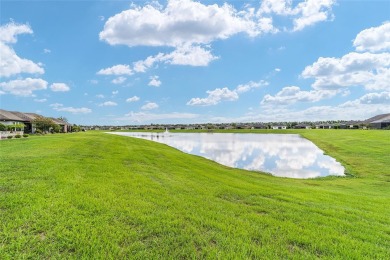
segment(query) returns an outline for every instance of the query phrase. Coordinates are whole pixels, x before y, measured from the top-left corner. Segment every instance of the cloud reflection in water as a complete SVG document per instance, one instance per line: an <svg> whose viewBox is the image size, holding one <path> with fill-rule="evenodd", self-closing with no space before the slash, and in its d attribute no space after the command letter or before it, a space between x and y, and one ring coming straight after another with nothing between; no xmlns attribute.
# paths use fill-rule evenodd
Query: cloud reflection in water
<svg viewBox="0 0 390 260"><path fill-rule="evenodd" d="M187 153L198 155L215 161L221 164L232 167L250 170L268 172L276 176L294 178L309 178L322 177L330 175L340 176L344 175L344 167L332 157L323 154L323 151L316 146L312 142L297 135L287 134L235 134L225 133L221 134L215 133L155 133L124 132L115 134L136 137L163 143Z"/></svg>

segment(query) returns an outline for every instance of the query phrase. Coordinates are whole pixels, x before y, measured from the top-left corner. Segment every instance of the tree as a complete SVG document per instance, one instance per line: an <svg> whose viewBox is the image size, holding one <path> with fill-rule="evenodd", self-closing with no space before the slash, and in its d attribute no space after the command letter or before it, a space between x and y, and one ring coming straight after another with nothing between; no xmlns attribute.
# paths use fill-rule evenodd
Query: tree
<svg viewBox="0 0 390 260"><path fill-rule="evenodd" d="M41 116L38 116L32 121L35 125L36 128L43 132L47 132L51 130L52 129L56 129L56 125L57 126L52 119Z"/></svg>
<svg viewBox="0 0 390 260"><path fill-rule="evenodd" d="M24 129L25 125L22 123L15 123L17 124L6 125L6 127L8 130L9 131L22 131Z"/></svg>
<svg viewBox="0 0 390 260"><path fill-rule="evenodd" d="M5 125L1 123L0 124L0 131L7 131L7 129L6 125Z"/></svg>
<svg viewBox="0 0 390 260"><path fill-rule="evenodd" d="M69 122L67 118L62 116L58 117L57 119L68 123Z"/></svg>
<svg viewBox="0 0 390 260"><path fill-rule="evenodd" d="M61 131L62 130L60 125L56 124L54 124L51 129L51 131L56 133L60 133Z"/></svg>
<svg viewBox="0 0 390 260"><path fill-rule="evenodd" d="M81 127L76 125L77 124L73 124L72 128L72 132L77 132L81 131Z"/></svg>

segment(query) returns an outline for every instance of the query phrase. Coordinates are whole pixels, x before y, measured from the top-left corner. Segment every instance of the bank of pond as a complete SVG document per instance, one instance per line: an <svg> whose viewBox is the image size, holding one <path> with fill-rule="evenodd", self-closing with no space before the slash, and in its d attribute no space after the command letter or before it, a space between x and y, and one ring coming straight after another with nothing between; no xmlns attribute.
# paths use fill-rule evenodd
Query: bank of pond
<svg viewBox="0 0 390 260"><path fill-rule="evenodd" d="M331 175L336 176L344 176L345 168L333 158L327 155L312 142L296 134L260 134L218 133L173 133L167 132L109 132L112 134L145 139L165 144L190 154L201 156L219 163L226 166L248 170L266 172L278 177L299 178L310 178L323 177Z"/></svg>

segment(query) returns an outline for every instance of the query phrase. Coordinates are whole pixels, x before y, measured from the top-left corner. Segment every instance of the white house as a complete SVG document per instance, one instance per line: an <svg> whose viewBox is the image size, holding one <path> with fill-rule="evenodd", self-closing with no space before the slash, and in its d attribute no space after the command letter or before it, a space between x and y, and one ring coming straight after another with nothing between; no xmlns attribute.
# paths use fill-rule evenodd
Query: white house
<svg viewBox="0 0 390 260"><path fill-rule="evenodd" d="M282 130L287 129L287 126L283 125L276 125L271 127L273 128L271 129L284 129Z"/></svg>

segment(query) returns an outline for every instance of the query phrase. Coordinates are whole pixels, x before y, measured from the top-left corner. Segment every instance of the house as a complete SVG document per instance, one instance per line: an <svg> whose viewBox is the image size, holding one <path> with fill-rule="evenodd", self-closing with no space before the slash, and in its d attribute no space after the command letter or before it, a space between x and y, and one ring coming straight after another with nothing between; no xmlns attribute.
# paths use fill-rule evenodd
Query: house
<svg viewBox="0 0 390 260"><path fill-rule="evenodd" d="M389 127L390 127L390 113L386 114L384 114L375 116L366 120L365 123L369 124L371 128L378 129L383 129Z"/></svg>
<svg viewBox="0 0 390 260"><path fill-rule="evenodd" d="M0 109L0 123L1 123L5 125L13 125L23 123L27 121L21 117L18 116L14 113L13 112Z"/></svg>
<svg viewBox="0 0 390 260"><path fill-rule="evenodd" d="M316 125L316 129L332 129L334 126L331 124L318 124L320 125Z"/></svg>
<svg viewBox="0 0 390 260"><path fill-rule="evenodd" d="M272 126L272 129L287 129L287 126L283 125L276 125Z"/></svg>
<svg viewBox="0 0 390 260"><path fill-rule="evenodd" d="M252 127L248 124L240 124L235 127L238 129L251 129Z"/></svg>
<svg viewBox="0 0 390 260"><path fill-rule="evenodd" d="M68 123L60 119L52 118L50 118L53 122L61 127L61 132L65 133L73 131L72 130L72 126Z"/></svg>
<svg viewBox="0 0 390 260"><path fill-rule="evenodd" d="M9 111L1 109L0 110L0 123L4 124L5 125L20 124L20 123L24 124L24 132L27 133L35 133L36 129L35 128L34 119L35 119L43 116L33 113L26 113L15 111ZM71 131L71 125L68 123L62 120L53 118L50 118L53 122L61 127L61 131L63 132L67 132Z"/></svg>
<svg viewBox="0 0 390 260"><path fill-rule="evenodd" d="M11 112L9 111L4 110L0 109L0 123L7 126L13 125L24 124L24 122L23 118L19 117ZM4 131L0 131L0 139L6 138L9 136L21 135L25 132L21 131L17 131L16 127L13 131L8 131L10 130Z"/></svg>
<svg viewBox="0 0 390 260"><path fill-rule="evenodd" d="M348 129L359 129L359 128L362 123L362 121L349 121L345 123L343 124L345 124L345 128Z"/></svg>
<svg viewBox="0 0 390 260"><path fill-rule="evenodd" d="M268 126L264 124L254 124L252 127L252 129L268 129Z"/></svg>
<svg viewBox="0 0 390 260"><path fill-rule="evenodd" d="M175 125L175 130L183 130L187 127L185 125Z"/></svg>
<svg viewBox="0 0 390 260"><path fill-rule="evenodd" d="M39 115L32 113L24 113L13 111L9 111L1 109L0 110L0 123L4 124L5 125L10 125L23 124L24 126L24 132L28 133L32 133L35 131L35 127L33 126L32 121Z"/></svg>
<svg viewBox="0 0 390 260"><path fill-rule="evenodd" d="M311 129L312 128L311 125L307 124L299 124L297 125L296 126L295 124L294 129Z"/></svg>

